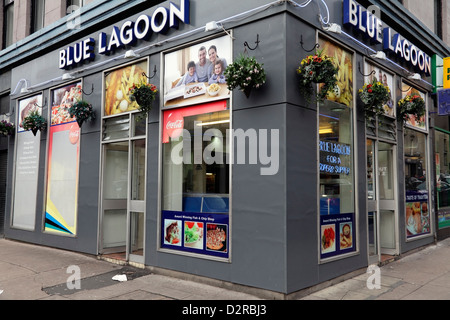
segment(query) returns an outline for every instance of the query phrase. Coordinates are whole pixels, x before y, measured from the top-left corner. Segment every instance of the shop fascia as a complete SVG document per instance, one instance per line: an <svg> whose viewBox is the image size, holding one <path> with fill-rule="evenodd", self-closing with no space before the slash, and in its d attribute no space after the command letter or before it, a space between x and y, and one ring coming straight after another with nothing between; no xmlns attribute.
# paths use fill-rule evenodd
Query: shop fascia
<svg viewBox="0 0 450 320"><path fill-rule="evenodd" d="M344 13L343 24L353 28L367 36L376 44L383 44L383 50L388 53L389 52L393 53L416 69L428 76L431 74L431 58L421 50L404 38L399 34L394 32L390 27L383 27L383 22L374 14L364 8L354 0L344 0Z"/></svg>
<svg viewBox="0 0 450 320"><path fill-rule="evenodd" d="M163 33L170 28L178 28L180 21L185 24L189 24L190 8L189 0L181 0L179 7L171 2L169 8L161 7L156 8L152 15L142 14L134 21L127 20L119 27L113 25L111 34L108 40L108 35L104 32L98 33L98 46L97 53L103 55L111 53L116 49L135 45L138 40L149 40L153 33ZM59 69L67 69L88 60L93 60L95 57L94 49L96 44L94 38L89 37L59 52Z"/></svg>

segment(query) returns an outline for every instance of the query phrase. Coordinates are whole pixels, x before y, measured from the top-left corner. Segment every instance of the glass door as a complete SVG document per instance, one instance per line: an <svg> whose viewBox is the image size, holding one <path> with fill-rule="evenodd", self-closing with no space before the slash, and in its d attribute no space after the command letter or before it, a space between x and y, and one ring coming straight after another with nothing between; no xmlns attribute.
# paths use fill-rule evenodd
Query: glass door
<svg viewBox="0 0 450 320"><path fill-rule="evenodd" d="M367 142L367 165L368 199L368 222L369 232L368 236L369 258L369 262L373 263L377 260L381 262L386 255L394 255L398 253L397 226L396 193L395 174L396 176L395 145L389 143L368 139Z"/></svg>
<svg viewBox="0 0 450 320"><path fill-rule="evenodd" d="M103 187L103 204L102 208L103 212L102 223L102 253L114 253L125 252L126 246L127 203L128 199L127 195L128 191L128 142L118 142L104 145Z"/></svg>
<svg viewBox="0 0 450 320"><path fill-rule="evenodd" d="M112 258L140 263L144 263L145 223L146 158L146 141L145 137L146 129L145 121L138 121L134 114L107 119L104 123L104 141L109 141L103 144L102 197L102 212L100 253L105 255L112 254Z"/></svg>

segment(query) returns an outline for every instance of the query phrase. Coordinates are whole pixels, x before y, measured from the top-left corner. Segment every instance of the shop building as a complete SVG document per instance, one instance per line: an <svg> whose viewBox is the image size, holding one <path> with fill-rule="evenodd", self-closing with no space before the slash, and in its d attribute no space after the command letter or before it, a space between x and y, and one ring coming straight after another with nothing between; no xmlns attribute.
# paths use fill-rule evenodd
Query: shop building
<svg viewBox="0 0 450 320"><path fill-rule="evenodd" d="M384 0L373 3L369 1L246 1L232 6L228 1L213 8L205 1L151 2L130 1L93 2L0 52L1 90L11 120L16 124L16 134L6 139L8 162L4 233L7 238L118 259L160 270L169 270L258 289L279 298L333 279L364 270L369 266L434 242L439 230L436 194L435 137L436 123L447 120L437 114L433 61L448 56L448 46L421 24L416 24L401 4L389 5ZM224 69L242 54L252 56L265 67L266 83L247 96L239 90L228 90L225 83L218 83L219 93L209 95L208 66L220 58ZM299 90L297 67L317 48L332 58L339 70L337 87L323 103L308 102ZM374 78L388 85L392 96L382 116L366 120L357 90ZM154 84L159 90L148 117L141 119L137 103L129 98L130 88L141 81ZM426 102L427 114L417 121L396 119L396 103L408 94L420 95ZM80 98L93 106L97 118L80 126L66 112ZM33 109L47 119L47 129L34 134L22 128L22 120ZM195 66L198 83L186 86L189 70Z"/></svg>

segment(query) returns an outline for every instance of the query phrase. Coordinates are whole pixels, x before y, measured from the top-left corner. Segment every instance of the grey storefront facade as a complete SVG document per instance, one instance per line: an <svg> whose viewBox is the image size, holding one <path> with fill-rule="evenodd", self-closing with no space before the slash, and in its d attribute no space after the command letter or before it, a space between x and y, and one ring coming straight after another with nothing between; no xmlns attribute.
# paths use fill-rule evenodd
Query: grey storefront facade
<svg viewBox="0 0 450 320"><path fill-rule="evenodd" d="M359 29L360 21L353 24L372 2L337 1L296 3L292 1L228 1L215 4L201 0L182 0L174 2L125 1L95 2L80 13L78 27L68 27L69 20L56 23L18 44L1 52L1 92L9 90L11 121L16 122L17 133L7 139L8 161L4 232L6 238L107 257L116 257L119 252L126 261L159 270L168 270L255 288L272 293L274 297L287 297L329 280L364 271L369 266L434 242L438 231L435 192L436 175L434 152L435 96L427 57L448 55L447 47L398 6L377 0L382 19L376 20L402 39L402 57L387 49L387 60L373 57L384 46ZM213 45L216 55L229 65L242 54L255 57L264 67L267 77L264 86L253 90L248 98L238 90L229 91L223 84L218 95L213 96L205 91L209 84L200 85L201 94L186 93L177 89L191 60L198 61L201 50L206 50L206 60ZM395 107L386 108L386 116L366 121L357 92L374 75L381 81L385 77L392 92L394 105L408 93L422 95L427 105L428 116L421 122L404 124L395 118ZM323 103L308 102L299 92L297 71L303 59L313 53L316 45L340 65L340 88ZM133 102L126 98L128 89L138 81L148 81L158 87L158 94L147 119L141 120ZM83 123L81 129L62 114L64 106L75 101L76 96L93 105L97 119ZM19 117L28 107L36 109L48 120L47 129L34 135L21 129ZM407 211L413 210L416 203L420 203L421 227L408 225ZM414 66L404 58L406 50L415 50L417 62ZM342 27L342 33L331 32L331 21ZM237 134L227 141L224 136L233 130ZM417 72L423 80L407 78ZM208 162L206 154L222 161ZM203 137L199 148L196 133ZM408 182L416 178L414 188ZM192 158L184 157L191 150Z"/></svg>

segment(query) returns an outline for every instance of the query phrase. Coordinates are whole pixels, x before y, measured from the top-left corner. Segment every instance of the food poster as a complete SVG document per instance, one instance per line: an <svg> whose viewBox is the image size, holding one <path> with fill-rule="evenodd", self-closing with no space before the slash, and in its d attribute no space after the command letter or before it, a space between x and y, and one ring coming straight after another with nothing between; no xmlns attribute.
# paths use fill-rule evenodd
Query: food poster
<svg viewBox="0 0 450 320"><path fill-rule="evenodd" d="M78 189L79 152L80 146L80 129L75 118L70 117L68 110L74 103L82 98L82 86L80 81L51 91L51 113L50 118L51 124L49 130L48 165L45 216L45 231L66 235L76 235Z"/></svg>
<svg viewBox="0 0 450 320"><path fill-rule="evenodd" d="M407 238L412 238L419 235L428 234L431 232L431 218L428 206L428 191L406 191L406 202L405 204L406 208L405 221Z"/></svg>
<svg viewBox="0 0 450 320"><path fill-rule="evenodd" d="M337 80L336 86L334 92L328 92L327 100L336 102L351 107L353 106L353 57L352 53L340 47L329 41L323 39L319 39L320 46L319 51L323 50L322 54L332 58L334 64L339 70L336 76Z"/></svg>
<svg viewBox="0 0 450 320"><path fill-rule="evenodd" d="M420 118L421 119L416 120L416 116L408 115L408 118L406 122L407 125L412 126L419 129L425 130L426 128L426 118L427 112L425 112L425 115ZM403 83L402 86L402 99L409 95L418 95L424 99L426 102L424 93L423 93L416 89L408 85Z"/></svg>
<svg viewBox="0 0 450 320"><path fill-rule="evenodd" d="M164 87L163 91L165 107L172 106L186 106L230 98L230 92L227 87L226 80L224 73L227 66L232 62L231 39L228 35L217 38L190 46L174 52L168 53L164 56Z"/></svg>
<svg viewBox="0 0 450 320"><path fill-rule="evenodd" d="M226 214L202 213L195 213L163 210L162 213L161 248L171 249L186 252L202 254L212 256L228 258L229 254L229 216Z"/></svg>
<svg viewBox="0 0 450 320"><path fill-rule="evenodd" d="M38 183L40 145L41 134L39 130L35 137L31 131L25 131L22 126L23 119L32 111L37 110L41 115L42 111L42 95L40 94L20 100L18 104L17 121L16 149L13 205L12 226L21 229L34 230L35 226L35 212Z"/></svg>
<svg viewBox="0 0 450 320"><path fill-rule="evenodd" d="M395 107L393 93L395 90L393 83L393 76L382 69L370 64L366 63L365 68L364 74L370 75L365 77L365 83L372 83L374 80L381 83L389 88L391 94L390 99L383 107L384 111L385 111L385 115L393 117L395 116Z"/></svg>
<svg viewBox="0 0 450 320"><path fill-rule="evenodd" d="M143 61L139 63L130 65L114 70L105 73L104 116L116 115L121 113L133 111L138 109L138 105L136 101L132 101L129 96L131 88L136 84L136 85L143 82L149 82L146 76L148 67L147 61Z"/></svg>
<svg viewBox="0 0 450 320"><path fill-rule="evenodd" d="M354 213L349 213L345 214L340 214L320 215L320 257L323 259L354 251L356 250L355 241L355 232Z"/></svg>

